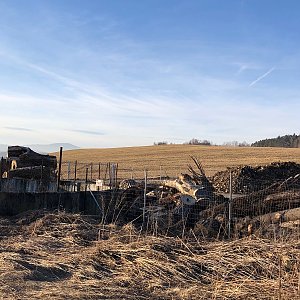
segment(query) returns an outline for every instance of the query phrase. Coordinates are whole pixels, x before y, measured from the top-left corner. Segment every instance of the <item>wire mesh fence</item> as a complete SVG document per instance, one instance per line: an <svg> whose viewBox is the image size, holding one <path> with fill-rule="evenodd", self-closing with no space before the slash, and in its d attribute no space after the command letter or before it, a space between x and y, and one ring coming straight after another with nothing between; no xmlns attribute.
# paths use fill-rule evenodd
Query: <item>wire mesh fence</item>
<svg viewBox="0 0 300 300"><path fill-rule="evenodd" d="M155 166L151 169L139 170L132 168L123 168L117 163L110 162L106 163L87 163L74 161L62 163L60 177L54 180L52 175L51 193L57 190L61 192L74 192L83 191L91 193L96 204L96 211L101 214L104 222L133 223L148 231L157 234L170 234L180 236L194 235L212 238L226 238L236 236L240 237L259 232L264 234L295 233L300 234L300 174L285 171L276 175L273 170L262 177L254 176L247 168L238 173L229 169L225 172L203 181L193 183L186 174L179 178L169 178L168 170L160 166ZM11 191L23 188L30 192L46 192L49 187L43 183L50 180L43 166L38 170L28 168L28 176L32 178L25 183L26 179L10 181L4 178L0 182L0 191ZM112 190L112 200L105 204L102 195L93 192ZM55 188L54 183L60 184Z"/></svg>
<svg viewBox="0 0 300 300"><path fill-rule="evenodd" d="M143 179L138 180L126 179L122 184L115 199L107 205L102 203L101 196L95 200L101 203L101 213L105 221L120 224L132 223L153 234L167 234L185 237L193 235L208 238L227 238L248 236L255 233L275 236L283 234L300 234L299 222L300 216L300 185L299 176L273 182L265 180L244 180L243 185L243 193L233 193L236 188L233 182L229 182L231 194L226 191L209 190L210 186L201 186L197 198L191 196L191 193L180 192L166 183L175 180L158 180L154 177L149 176L149 172L145 170Z"/></svg>
<svg viewBox="0 0 300 300"><path fill-rule="evenodd" d="M144 180L145 172L146 170L137 170L133 168L121 168L118 163L109 162L107 163L86 163L74 161L73 162L67 161L69 162L63 162L61 167L60 182L62 189L67 191L74 190L74 191L90 189L91 190L102 190L114 188L118 188L121 182L128 179L134 180L140 182ZM148 181L158 182L168 178L166 170L161 167L151 169L147 171L147 175Z"/></svg>
<svg viewBox="0 0 300 300"><path fill-rule="evenodd" d="M93 163L95 162L86 163L74 161L68 161L62 163L61 177L62 180L70 180L75 178L83 181L86 177L92 181L98 179L109 179L110 176L114 176L118 178L118 180L129 179L143 179L146 168L141 170L136 170L134 167L130 168L124 168L120 167L118 163L111 162L105 163ZM161 166L157 167L156 166L152 168L154 169L147 170L149 179L159 179L168 177L166 169Z"/></svg>

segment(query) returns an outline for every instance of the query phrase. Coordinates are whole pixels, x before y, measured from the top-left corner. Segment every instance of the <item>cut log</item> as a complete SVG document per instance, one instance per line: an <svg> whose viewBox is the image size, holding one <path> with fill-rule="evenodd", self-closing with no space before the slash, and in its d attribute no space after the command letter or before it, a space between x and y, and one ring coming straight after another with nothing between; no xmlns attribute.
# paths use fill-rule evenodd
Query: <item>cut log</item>
<svg viewBox="0 0 300 300"><path fill-rule="evenodd" d="M232 201L232 218L243 218L247 216L251 217L255 217L261 215L284 210L300 207L300 190L281 192L277 193L269 189L265 189L265 190L258 192L253 193L248 195L235 198ZM219 205L201 212L199 218L204 219L211 216L215 216L219 214L228 213L228 203L223 203Z"/></svg>
<svg viewBox="0 0 300 300"><path fill-rule="evenodd" d="M42 181L51 180L55 180L56 178L56 174L54 170L46 167L44 166L36 166L32 167L29 167L13 169L8 172L8 178L16 178L29 179L44 180Z"/></svg>
<svg viewBox="0 0 300 300"><path fill-rule="evenodd" d="M300 226L300 219L297 219L299 220L285 222L281 223L280 226L282 228L287 228L291 230L299 230Z"/></svg>
<svg viewBox="0 0 300 300"><path fill-rule="evenodd" d="M10 170L13 170L17 168L18 166L17 160L12 160L10 166Z"/></svg>
<svg viewBox="0 0 300 300"><path fill-rule="evenodd" d="M41 166L48 167L54 169L56 169L57 166L57 162L56 157L50 157L44 156L46 157L25 157L27 158L22 157L17 163L18 168L21 168L35 166Z"/></svg>
<svg viewBox="0 0 300 300"><path fill-rule="evenodd" d="M255 220L256 219L260 221L260 223L265 224L275 223L288 222L298 220L300 219L300 207L292 209L286 210L285 210L267 214L266 214L253 219Z"/></svg>
<svg viewBox="0 0 300 300"><path fill-rule="evenodd" d="M165 186L176 189L177 190L183 194L192 196L196 199L204 198L208 198L208 193L203 186L197 185L193 183L189 175L185 174L182 174L179 179L173 180L174 181L168 180L164 181L164 186Z"/></svg>
<svg viewBox="0 0 300 300"><path fill-rule="evenodd" d="M274 194L268 195L264 200L265 203L273 203L273 204L277 202L296 200L299 199L300 202L300 190L298 191L290 191L282 192Z"/></svg>
<svg viewBox="0 0 300 300"><path fill-rule="evenodd" d="M248 217L241 219L238 220L235 225L235 230L239 232L240 233L246 233L250 234L254 233L257 229L265 228L272 224L277 224L278 226L285 223L292 222L300 220L300 207L296 208L286 210L278 211L262 215L252 218L252 219Z"/></svg>

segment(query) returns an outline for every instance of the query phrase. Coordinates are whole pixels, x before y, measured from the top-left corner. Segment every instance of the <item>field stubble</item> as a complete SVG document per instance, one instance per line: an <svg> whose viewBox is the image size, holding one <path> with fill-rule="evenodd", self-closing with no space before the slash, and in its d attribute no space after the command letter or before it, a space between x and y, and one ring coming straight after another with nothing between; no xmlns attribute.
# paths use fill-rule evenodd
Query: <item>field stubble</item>
<svg viewBox="0 0 300 300"><path fill-rule="evenodd" d="M122 178L130 177L130 170L133 170L136 177L142 178L144 169L149 170L149 175L154 177L160 175L160 165L161 167L163 176L178 177L179 174L187 171L187 165L191 163L191 156L197 157L204 167L207 176L211 176L220 171L230 167L245 165L255 166L268 164L277 161L294 161L300 164L300 148L276 148L236 147L210 146L182 145L163 145L159 146L128 147L120 148L86 149L64 151L63 156L63 161L75 161L88 163L92 162L96 164L100 162L104 163L111 162L118 163Z"/></svg>

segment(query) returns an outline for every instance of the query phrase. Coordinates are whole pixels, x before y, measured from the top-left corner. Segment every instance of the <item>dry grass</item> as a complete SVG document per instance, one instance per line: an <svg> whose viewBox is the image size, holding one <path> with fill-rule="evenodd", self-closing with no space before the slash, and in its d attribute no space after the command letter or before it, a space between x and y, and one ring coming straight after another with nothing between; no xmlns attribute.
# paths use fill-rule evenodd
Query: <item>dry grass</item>
<svg viewBox="0 0 300 300"><path fill-rule="evenodd" d="M232 166L245 165L258 165L270 163L276 161L294 161L300 163L300 148L293 149L283 148L253 148L249 147L241 148L214 146L173 145L163 145L161 146L129 147L125 148L93 149L88 149L65 151L63 155L63 161L69 161L92 162L96 163L103 162L113 162L118 163L120 169L134 170L137 177L142 176L142 172L145 168L153 172L149 175L157 176L161 165L166 174L171 177L177 177L180 172L186 172L187 166L191 161L190 156L194 156L199 158L203 165L207 175L210 176L217 172ZM129 178L129 170L127 176Z"/></svg>
<svg viewBox="0 0 300 300"><path fill-rule="evenodd" d="M36 212L12 218L0 218L0 284L0 299L7 299L175 299L299 299L300 293L299 278L300 258L300 243L298 237L275 241L254 237L235 241L219 242L203 242L199 240L184 241L179 238L171 238L142 235L131 225L120 227L113 225L102 226L93 220L82 216L63 213L49 213Z"/></svg>

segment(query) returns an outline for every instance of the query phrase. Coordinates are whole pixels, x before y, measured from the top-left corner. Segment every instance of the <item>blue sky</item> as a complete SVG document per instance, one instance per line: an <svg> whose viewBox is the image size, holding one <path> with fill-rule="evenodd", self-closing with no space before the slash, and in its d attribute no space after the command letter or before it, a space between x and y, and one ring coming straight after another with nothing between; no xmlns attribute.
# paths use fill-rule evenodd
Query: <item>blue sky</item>
<svg viewBox="0 0 300 300"><path fill-rule="evenodd" d="M83 147L111 147L141 145L150 145L154 142L166 140L175 143L181 143L192 138L206 139L218 144L234 140L252 142L260 139L299 132L300 90L300 2L288 0L283 1L255 0L180 0L0 0L0 136L2 144L21 144L67 142Z"/></svg>

